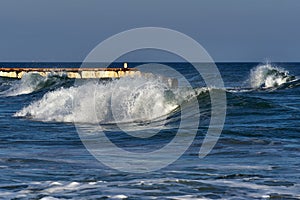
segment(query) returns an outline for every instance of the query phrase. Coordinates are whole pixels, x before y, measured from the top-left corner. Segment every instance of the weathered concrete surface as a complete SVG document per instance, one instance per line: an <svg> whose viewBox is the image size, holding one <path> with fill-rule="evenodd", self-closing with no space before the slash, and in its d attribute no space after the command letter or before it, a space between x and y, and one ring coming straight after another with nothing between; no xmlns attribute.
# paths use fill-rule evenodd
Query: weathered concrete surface
<svg viewBox="0 0 300 200"><path fill-rule="evenodd" d="M30 73L37 73L42 76L47 77L45 76L56 75L73 79L90 79L99 78L97 79L106 78L119 78L127 76L131 77L136 76L145 78L149 78L158 79L170 87L174 88L178 87L178 80L176 79L166 77L149 73L143 73L134 68L0 68L0 77L15 78L21 79L25 74Z"/></svg>
<svg viewBox="0 0 300 200"><path fill-rule="evenodd" d="M81 74L78 72L67 72L67 77L69 78L73 78L71 79L75 78L80 79L81 78Z"/></svg>
<svg viewBox="0 0 300 200"><path fill-rule="evenodd" d="M0 77L5 77L14 78L18 78L17 73L14 71L0 71Z"/></svg>
<svg viewBox="0 0 300 200"><path fill-rule="evenodd" d="M121 76L132 75L133 75L140 72L136 69L132 68L0 68L0 77L17 78L21 79L23 75L30 72L35 72L41 75L42 76L47 76L50 74L58 74L63 75L63 74L68 78L89 78L87 79L94 78L120 78Z"/></svg>

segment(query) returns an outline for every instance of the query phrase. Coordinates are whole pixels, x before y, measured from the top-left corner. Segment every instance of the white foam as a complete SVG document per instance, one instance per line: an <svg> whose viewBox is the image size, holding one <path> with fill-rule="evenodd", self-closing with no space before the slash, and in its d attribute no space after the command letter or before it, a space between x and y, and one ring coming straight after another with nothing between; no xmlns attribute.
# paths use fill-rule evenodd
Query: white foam
<svg viewBox="0 0 300 200"><path fill-rule="evenodd" d="M110 198L115 199L124 199L129 198L125 195L122 194L120 195L109 196Z"/></svg>
<svg viewBox="0 0 300 200"><path fill-rule="evenodd" d="M52 197L48 196L50 197L44 197L39 200L59 200L59 198Z"/></svg>
<svg viewBox="0 0 300 200"><path fill-rule="evenodd" d="M49 184L51 185L49 186L61 186L63 184L58 182L53 182Z"/></svg>
<svg viewBox="0 0 300 200"><path fill-rule="evenodd" d="M53 182L49 184L49 188L47 188L44 192L52 194L52 193L56 193L64 191L71 191L76 190L81 187L83 187L79 184L81 183L76 182L72 182L68 184L60 184L62 183L57 184L57 182Z"/></svg>
<svg viewBox="0 0 300 200"><path fill-rule="evenodd" d="M26 73L22 76L21 80L16 81L7 91L1 92L7 96L16 96L25 94L29 94L35 91L42 89L47 83L52 81L55 82L54 77L59 76L63 77L63 74L61 74L51 73L44 77L39 74L36 72L29 72L31 73Z"/></svg>
<svg viewBox="0 0 300 200"><path fill-rule="evenodd" d="M289 72L281 68L273 66L271 64L267 64L265 65L261 65L251 70L250 77L250 84L252 88L261 88L259 87L269 88L276 87L288 82L291 80L291 75L290 77Z"/></svg>
<svg viewBox="0 0 300 200"><path fill-rule="evenodd" d="M126 199L132 196L140 195L141 196L146 194L146 190L141 187L141 183L146 186L155 185L155 187L162 186L162 188L169 187L172 183L179 184L183 187L190 187L189 182L196 186L197 184L201 185L206 184L218 187L230 188L228 194L233 194L240 190L244 193L242 198L270 198L272 194L287 195L296 198L300 198L298 190L300 184L295 184L292 186L280 186L262 185L258 178L258 183L251 181L247 181L243 179L179 179L175 178L156 178L143 180L137 179L125 181L109 182L102 181L86 182L74 182L58 181L54 182L50 181L25 183L29 185L29 187L16 191L7 192L3 191L0 191L0 196L5 199L20 198L29 198L27 199L35 198L39 195L43 195L46 200L50 200L55 199L54 196L61 196L61 198L65 200L64 196L70 198L84 198L85 194L84 191L102 191L98 194L94 194L89 198L98 199L102 198L119 199ZM170 199L199 199L199 194L185 194L181 195L167 194L167 192L165 198ZM151 192L156 193L163 192L159 189L152 189ZM275 180L272 178L263 178L260 180L269 181ZM200 199L206 199L204 196ZM214 190L210 191L214 193Z"/></svg>
<svg viewBox="0 0 300 200"><path fill-rule="evenodd" d="M7 96L15 96L25 94L29 94L33 92L38 89L39 89L38 87L40 83L46 81L47 77L43 77L41 76L37 73L27 73L23 75L22 79L12 86L7 92Z"/></svg>
<svg viewBox="0 0 300 200"><path fill-rule="evenodd" d="M202 197L200 198L196 195L184 195L180 196L175 196L169 197L169 199L180 200L209 200L209 198Z"/></svg>
<svg viewBox="0 0 300 200"><path fill-rule="evenodd" d="M125 122L139 120L149 120L166 115L176 108L179 102L182 97L182 93L178 93L172 91L163 84L156 80L148 80L140 78L122 78L105 84L92 82L86 83L80 86L67 88L61 88L45 94L42 99L36 101L19 111L13 116L23 117L27 116L36 120L47 121L71 122L92 123L96 123ZM196 92L192 92L194 97Z"/></svg>
<svg viewBox="0 0 300 200"><path fill-rule="evenodd" d="M299 186L298 184L293 186L288 187L284 186L274 186L262 185L254 183L249 182L245 182L241 180L201 180L202 183L210 184L214 185L223 186L234 188L243 188L255 190L257 192L254 194L247 194L255 198L262 198L266 197L270 194L275 193L273 194L279 193L287 195L295 196L299 197L299 195L295 192Z"/></svg>

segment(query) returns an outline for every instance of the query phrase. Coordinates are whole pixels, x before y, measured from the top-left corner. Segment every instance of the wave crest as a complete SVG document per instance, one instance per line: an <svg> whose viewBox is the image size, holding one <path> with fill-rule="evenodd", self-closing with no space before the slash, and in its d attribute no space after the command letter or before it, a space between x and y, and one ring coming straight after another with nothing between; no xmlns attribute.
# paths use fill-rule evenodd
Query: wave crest
<svg viewBox="0 0 300 200"><path fill-rule="evenodd" d="M54 73L46 76L45 77L40 75L40 74L32 72L28 73L25 73L22 77L20 81L13 82L9 89L8 89L0 93L6 96L16 96L26 94L30 94L32 93L40 90L47 87L54 86L60 83L62 78L64 78L64 74L58 74Z"/></svg>
<svg viewBox="0 0 300 200"><path fill-rule="evenodd" d="M197 95L193 90L183 93L169 88L163 83L153 79L133 78L123 78L103 83L93 82L87 82L79 86L75 86L68 88L61 88L57 90L46 93L41 99L32 103L15 114L14 116L21 117L28 117L36 120L47 121L69 122L90 123L112 123L119 122L142 121L154 119L168 114L177 108L182 101ZM183 97L183 94L187 96L187 98Z"/></svg>
<svg viewBox="0 0 300 200"><path fill-rule="evenodd" d="M289 72L281 68L270 65L272 64L267 64L265 65L260 65L251 70L250 77L250 84L252 88L272 88L277 87L283 84L287 83L296 79L295 76L289 75Z"/></svg>

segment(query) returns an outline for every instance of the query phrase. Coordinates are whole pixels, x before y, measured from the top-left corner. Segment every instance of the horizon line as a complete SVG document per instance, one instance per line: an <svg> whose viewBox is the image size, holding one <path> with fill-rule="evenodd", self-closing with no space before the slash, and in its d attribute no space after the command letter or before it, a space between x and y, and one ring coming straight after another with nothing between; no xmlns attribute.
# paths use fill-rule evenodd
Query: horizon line
<svg viewBox="0 0 300 200"><path fill-rule="evenodd" d="M212 63L299 63L300 63L300 61L216 61ZM0 61L0 63L85 63L82 61ZM111 62L114 63L126 63L124 62L131 63L189 63L191 62L179 61L118 61L116 62ZM86 62L89 63L110 63L108 62ZM212 62L194 62L197 63L210 63Z"/></svg>

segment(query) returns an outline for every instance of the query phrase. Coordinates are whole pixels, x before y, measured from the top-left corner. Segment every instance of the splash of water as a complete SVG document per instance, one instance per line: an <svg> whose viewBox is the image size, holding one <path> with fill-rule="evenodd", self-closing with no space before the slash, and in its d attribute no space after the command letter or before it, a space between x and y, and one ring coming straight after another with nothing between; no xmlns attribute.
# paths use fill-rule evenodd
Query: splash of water
<svg viewBox="0 0 300 200"><path fill-rule="evenodd" d="M273 88L289 82L296 79L295 78L294 76L289 75L289 72L281 68L270 65L272 64L267 64L265 65L260 65L251 70L250 77L250 84L252 88Z"/></svg>
<svg viewBox="0 0 300 200"><path fill-rule="evenodd" d="M5 91L1 92L6 96L16 96L25 94L29 94L33 92L38 91L43 88L52 85L59 83L58 79L62 78L63 74L60 75L56 74L50 74L45 77L42 76L37 73L31 72L23 75L21 80L13 83L10 88Z"/></svg>
<svg viewBox="0 0 300 200"><path fill-rule="evenodd" d="M81 85L68 88L61 88L47 93L39 100L32 103L15 114L18 117L29 117L36 120L47 121L69 122L92 123L105 123L124 122L149 120L163 116L168 114L178 107L180 103L198 95L193 91L189 91L181 92L175 89L168 88L165 84L157 80L151 79L136 78L124 78L104 83L94 82L88 82Z"/></svg>

